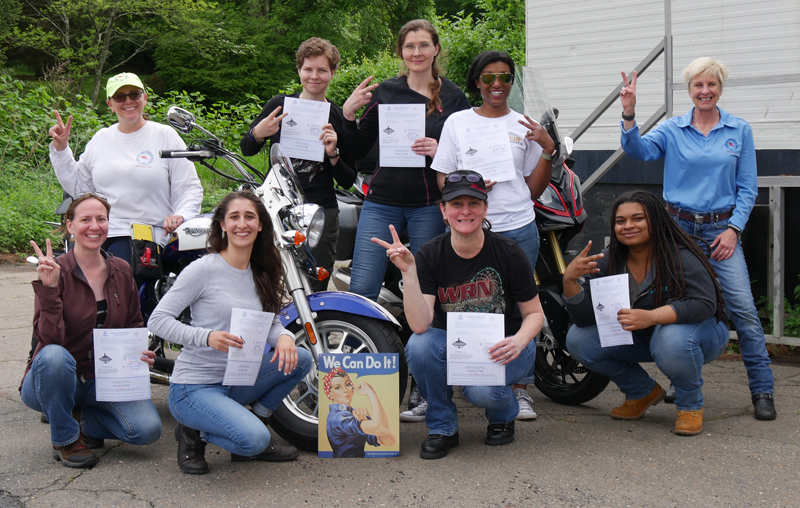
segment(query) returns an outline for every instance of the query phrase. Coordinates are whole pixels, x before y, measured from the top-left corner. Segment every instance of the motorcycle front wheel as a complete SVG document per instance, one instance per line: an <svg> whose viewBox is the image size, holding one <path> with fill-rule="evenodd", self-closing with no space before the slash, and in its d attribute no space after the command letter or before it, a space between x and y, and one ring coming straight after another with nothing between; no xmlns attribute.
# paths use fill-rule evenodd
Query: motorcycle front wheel
<svg viewBox="0 0 800 508"><path fill-rule="evenodd" d="M559 347L549 350L545 347L537 347L535 363L535 386L547 397L558 403L568 405L577 405L585 403L595 398L605 389L609 382L609 378L588 369L572 357L564 347Z"/></svg>
<svg viewBox="0 0 800 508"><path fill-rule="evenodd" d="M319 311L315 321L319 338L326 353L399 353L400 358L399 377L399 395L402 400L408 379L408 368L405 360L403 347L394 326L389 322L336 311ZM279 408L273 412L270 423L279 435L302 450L318 451L318 407L319 403L318 384L318 371L315 367L283 401ZM294 334L296 347L311 350L305 331L296 322L286 327Z"/></svg>

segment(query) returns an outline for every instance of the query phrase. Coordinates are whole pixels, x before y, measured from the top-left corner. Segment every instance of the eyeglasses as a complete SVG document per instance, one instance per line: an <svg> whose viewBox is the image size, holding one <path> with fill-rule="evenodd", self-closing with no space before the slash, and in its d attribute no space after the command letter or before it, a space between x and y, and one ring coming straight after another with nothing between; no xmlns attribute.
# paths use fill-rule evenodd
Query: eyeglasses
<svg viewBox="0 0 800 508"><path fill-rule="evenodd" d="M434 48L434 45L427 43L422 43L418 45L410 44L406 44L402 46L402 50L406 52L412 53L418 49L419 51L424 53L430 51Z"/></svg>
<svg viewBox="0 0 800 508"><path fill-rule="evenodd" d="M479 183L482 178L480 175L474 174L454 174L452 173L447 175L447 181L454 183L457 183L463 180L466 180L471 183Z"/></svg>
<svg viewBox="0 0 800 508"><path fill-rule="evenodd" d="M490 85L494 83L495 79L499 79L502 84L508 84L513 82L514 75L510 73L485 73L480 76L481 81L485 84Z"/></svg>
<svg viewBox="0 0 800 508"><path fill-rule="evenodd" d="M91 197L99 199L106 202L109 200L104 194L97 192L85 192L83 193L79 193L72 196L72 201L75 201L84 197Z"/></svg>
<svg viewBox="0 0 800 508"><path fill-rule="evenodd" d="M126 98L130 98L133 101L139 100L142 96L144 92L141 90L135 90L126 94L124 93L119 93L112 96L112 99L117 103L124 103L126 100Z"/></svg>

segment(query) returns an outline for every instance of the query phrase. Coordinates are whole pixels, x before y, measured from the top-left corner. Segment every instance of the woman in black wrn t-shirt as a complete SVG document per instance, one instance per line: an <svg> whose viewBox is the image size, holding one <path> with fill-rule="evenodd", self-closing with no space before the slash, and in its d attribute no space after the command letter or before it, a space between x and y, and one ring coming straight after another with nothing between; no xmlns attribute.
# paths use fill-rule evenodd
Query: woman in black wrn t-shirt
<svg viewBox="0 0 800 508"><path fill-rule="evenodd" d="M508 444L514 441L514 420L520 408L511 386L534 372L535 344L532 340L541 329L544 317L532 271L524 251L514 242L483 228L488 208L484 181L476 171L458 170L447 175L443 189L443 202L439 209L451 231L421 246L415 257L401 242L392 226L393 244L374 238L374 242L385 249L384 254L403 272L405 313L413 333L406 348L406 357L411 371L428 403L425 420L430 434L422 444L420 456L425 459L437 459L447 455L450 448L459 445L457 410L452 400L453 390L447 383L447 312L474 312L504 315L506 321L512 316L515 305L519 306L523 319L519 330L490 347L488 353L493 361L505 366L505 384L501 386L462 386L463 395L474 404L485 408L489 423L485 444L492 446Z"/></svg>
<svg viewBox="0 0 800 508"><path fill-rule="evenodd" d="M348 136L353 136L358 145L356 160L369 152L378 137L378 104L426 104L425 135L417 139L411 147L417 155L425 155L425 167L377 167L372 177L359 221L354 254L350 291L377 300L387 263L384 251L369 240L374 236L389 242L388 225L394 225L400 233L407 229L412 253L422 244L444 232L444 226L439 219L438 200L442 197L437 184L436 172L430 168L445 121L452 113L469 108L469 101L456 84L440 76L436 60L441 50L437 32L429 21L415 20L407 23L399 32L396 53L404 62L407 72L377 85L368 85L371 77L359 85L343 106ZM355 122L355 111L367 104L358 126Z"/></svg>

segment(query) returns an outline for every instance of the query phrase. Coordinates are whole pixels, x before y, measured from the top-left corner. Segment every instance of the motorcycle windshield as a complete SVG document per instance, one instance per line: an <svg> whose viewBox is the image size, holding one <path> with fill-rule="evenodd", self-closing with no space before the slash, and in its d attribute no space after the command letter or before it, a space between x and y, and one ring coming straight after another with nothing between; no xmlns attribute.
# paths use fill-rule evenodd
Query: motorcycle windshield
<svg viewBox="0 0 800 508"><path fill-rule="evenodd" d="M517 67L515 78L508 101L509 107L520 114L524 114L540 123L548 132L556 144L557 155L563 153L556 119L558 113L552 107L541 75L533 67Z"/></svg>
<svg viewBox="0 0 800 508"><path fill-rule="evenodd" d="M293 206L302 205L305 201L304 193L294 170L292 162L279 143L273 143L270 149L270 165L271 171L278 171L280 177L278 180L284 195L291 201Z"/></svg>

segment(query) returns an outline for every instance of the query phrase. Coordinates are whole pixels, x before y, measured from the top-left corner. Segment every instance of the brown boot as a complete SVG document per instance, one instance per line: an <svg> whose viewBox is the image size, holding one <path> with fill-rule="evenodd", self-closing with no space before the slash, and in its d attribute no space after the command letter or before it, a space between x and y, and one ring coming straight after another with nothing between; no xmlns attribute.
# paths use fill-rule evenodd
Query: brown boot
<svg viewBox="0 0 800 508"><path fill-rule="evenodd" d="M93 451L86 447L82 434L78 439L74 442L64 446L53 446L53 456L54 460L62 462L65 466L75 468L87 468L92 467L98 463L98 459Z"/></svg>
<svg viewBox="0 0 800 508"><path fill-rule="evenodd" d="M700 434L702 432L703 420L703 408L695 411L687 411L677 410L677 419L675 425L674 433L678 435L692 436Z"/></svg>
<svg viewBox="0 0 800 508"><path fill-rule="evenodd" d="M611 413L612 419L634 420L642 418L647 409L651 406L656 405L665 398L665 392L661 386L657 384L651 393L645 397L638 399L630 400L626 400L623 405L613 408Z"/></svg>

